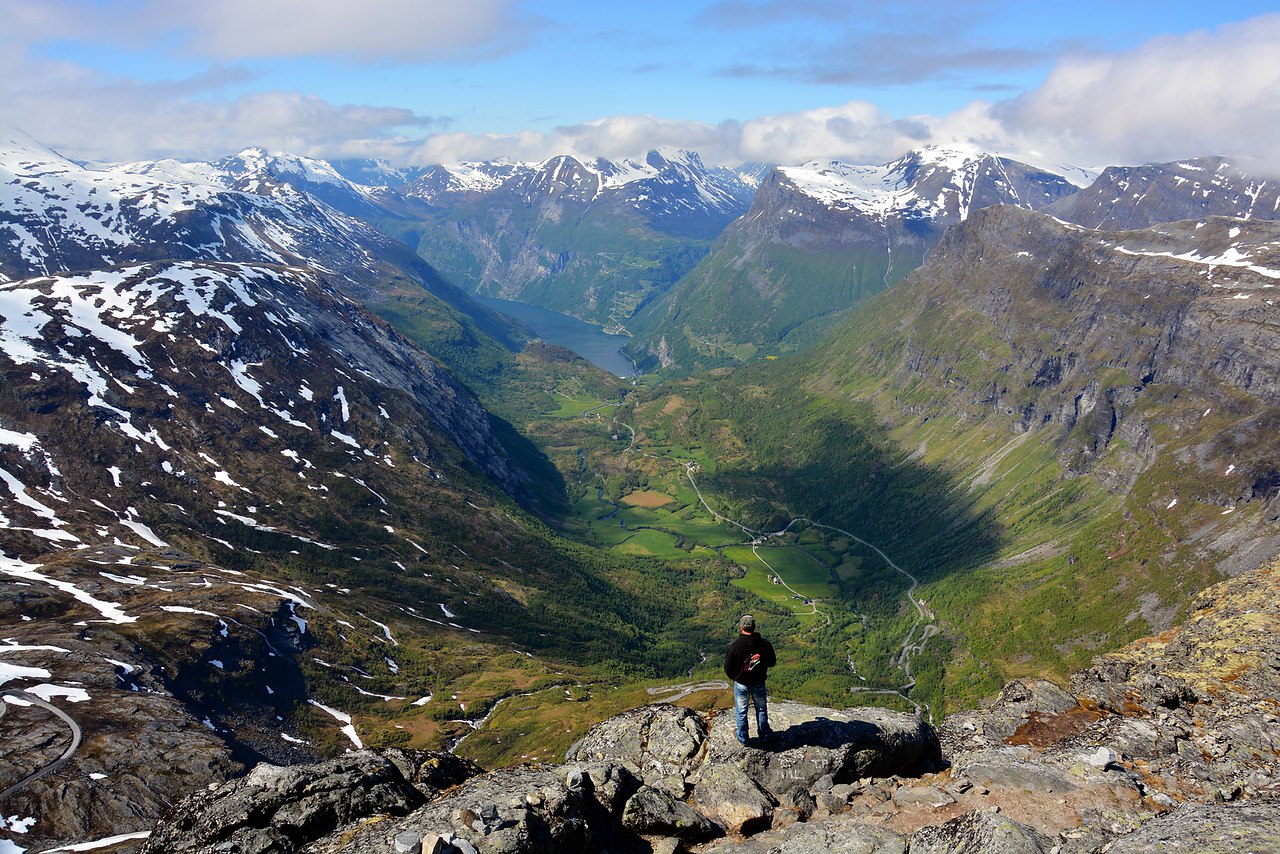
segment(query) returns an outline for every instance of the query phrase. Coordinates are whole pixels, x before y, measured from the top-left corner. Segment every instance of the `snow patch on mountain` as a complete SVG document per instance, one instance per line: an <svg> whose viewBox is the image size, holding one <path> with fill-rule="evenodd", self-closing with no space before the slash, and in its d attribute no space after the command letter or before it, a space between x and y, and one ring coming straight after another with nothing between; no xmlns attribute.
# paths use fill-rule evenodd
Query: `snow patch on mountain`
<svg viewBox="0 0 1280 854"><path fill-rule="evenodd" d="M881 219L892 214L918 219L936 219L955 214L962 220L968 217L980 181L985 181L1005 202L1031 208L1043 207L1044 201L1020 198L1018 186L1026 183L1026 176L1010 174L1033 168L1020 163L992 155L972 146L948 145L922 148L882 166L861 166L834 160L816 160L797 166L779 168L779 172L800 192L835 210L846 210ZM1071 167L1062 171L1043 169L1041 180L1056 184L1076 186L1089 175L1087 170Z"/></svg>

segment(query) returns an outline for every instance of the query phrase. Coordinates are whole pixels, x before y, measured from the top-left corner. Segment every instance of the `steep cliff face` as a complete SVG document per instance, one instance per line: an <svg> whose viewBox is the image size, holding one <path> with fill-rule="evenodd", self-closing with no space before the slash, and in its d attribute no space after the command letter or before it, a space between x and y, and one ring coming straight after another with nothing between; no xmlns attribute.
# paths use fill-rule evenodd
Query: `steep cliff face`
<svg viewBox="0 0 1280 854"><path fill-rule="evenodd" d="M951 228L921 268L841 321L823 342L802 354L687 383L680 417L658 422L687 446L708 446L718 468L700 477L739 515L753 514L761 530L775 530L802 516L849 531L873 543L921 581L916 596L937 613L947 644L914 689L938 708L955 696L972 703L1014 674L1064 674L1081 666L1091 653L1170 626L1196 590L1280 552L1280 462L1273 437L1280 422L1277 393L1280 316L1275 302L1280 232L1274 222L1217 218L1125 232L1094 231L1010 206L996 205ZM875 588L859 581L844 593L859 608L876 608ZM636 412L656 421L676 405L669 393Z"/></svg>
<svg viewBox="0 0 1280 854"><path fill-rule="evenodd" d="M1021 432L1057 426L1065 433L1059 456L1071 471L1087 470L1118 439L1128 446L1130 466L1117 474L1120 489L1155 459L1152 430L1185 431L1219 413L1219 442L1245 446L1250 457L1223 463L1264 478L1272 450L1246 438L1273 421L1280 401L1280 367L1274 348L1280 324L1274 289L1280 280L1280 226L1220 218L1127 232L1102 232L1073 228L1040 215L1004 206L983 210L950 233L897 297L896 330L884 330L849 354L830 348L836 360L861 362L893 375L895 386L913 385L915 411L954 412L971 419L999 419Z"/></svg>

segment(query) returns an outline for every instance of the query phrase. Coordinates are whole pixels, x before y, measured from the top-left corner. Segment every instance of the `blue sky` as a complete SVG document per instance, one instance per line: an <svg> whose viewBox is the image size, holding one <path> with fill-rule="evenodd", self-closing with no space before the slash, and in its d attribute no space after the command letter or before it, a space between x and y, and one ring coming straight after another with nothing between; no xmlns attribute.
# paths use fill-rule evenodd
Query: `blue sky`
<svg viewBox="0 0 1280 854"><path fill-rule="evenodd" d="M1280 17L1274 3L1136 2L838 2L834 0L652 0L642 3L559 0L366 0L356 3L309 0L0 0L0 96L5 120L73 156L94 159L215 157L254 144L318 156L378 156L408 163L497 156L534 160L557 153L634 156L657 144L696 148L710 160L795 162L817 156L879 163L921 143L962 141L1031 157L1093 165L1220 153L1270 155L1280 127Z"/></svg>

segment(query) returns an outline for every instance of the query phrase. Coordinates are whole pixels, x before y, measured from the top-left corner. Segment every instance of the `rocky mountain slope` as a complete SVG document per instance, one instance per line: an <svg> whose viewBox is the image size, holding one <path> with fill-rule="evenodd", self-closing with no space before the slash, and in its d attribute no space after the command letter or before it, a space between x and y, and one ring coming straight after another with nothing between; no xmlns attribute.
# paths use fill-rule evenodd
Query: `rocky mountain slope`
<svg viewBox="0 0 1280 854"><path fill-rule="evenodd" d="M1070 692L1045 681L1013 681L985 708L949 719L938 735L913 717L869 709L843 712L774 701L774 735L742 747L734 740L731 714L706 716L664 703L634 710L594 727L557 766L535 765L482 773L445 755L362 752L319 766L287 769L261 764L245 778L188 798L154 830L145 851L336 851L527 852L576 851L818 852L1024 854L1168 851L1175 840L1179 850L1273 850L1280 841L1280 773L1276 737L1280 569L1272 564L1203 592L1185 626L1097 659L1072 680Z"/></svg>
<svg viewBox="0 0 1280 854"><path fill-rule="evenodd" d="M0 709L4 709L0 769L6 846L49 845L141 831L177 794L241 773L247 761L312 759L365 743L453 744L505 694L575 683L593 667L671 668L672 639L688 643L690 607L637 591L659 567L610 560L556 536L518 502L533 503L535 450L492 416L444 365L351 298L363 293L385 310L402 287L444 340L482 336L478 321L438 297L423 262L399 266L393 241L284 185L266 182L255 192L164 180L126 170L89 171L26 143L6 149L1 264L12 276L0 285Z"/></svg>
<svg viewBox="0 0 1280 854"><path fill-rule="evenodd" d="M391 172L374 164L339 164L277 152L250 149L209 163L158 162L129 164L124 170L165 180L260 192L264 186L284 186L321 202L416 247L421 255L466 289L541 304L598 322L622 322L648 295L667 286L704 253L707 243L746 208L758 181L751 172L706 167L695 152L656 149L642 161L557 157L541 163L498 161L448 164ZM342 174L343 168L368 184L354 181Z"/></svg>
<svg viewBox="0 0 1280 854"><path fill-rule="evenodd" d="M991 204L1008 204L1037 210L1075 191L1087 174L1072 170L1067 176L975 150L959 148L925 148L880 167L856 166L836 161L815 161L796 167L779 167L763 182L750 211L727 230L709 256L668 294L645 307L632 325L638 334L632 352L665 367L695 368L731 364L813 343L839 312L897 282L920 263L946 227Z"/></svg>
<svg viewBox="0 0 1280 854"><path fill-rule="evenodd" d="M537 164L466 164L436 169L396 191L403 199L423 204L424 228L400 235L423 256L470 291L533 303L606 325L624 324L640 304L661 292L694 264L724 227L746 210L756 185L750 175L705 166L695 152L653 150L644 161L579 160L565 155Z"/></svg>
<svg viewBox="0 0 1280 854"><path fill-rule="evenodd" d="M362 221L330 207L309 191L330 188L329 196L363 193L321 161L265 155L254 149L216 163L151 162L93 170L75 164L17 131L6 130L0 142L0 274L7 279L81 271L161 259L222 261L300 266L327 271L332 284L364 305L419 333L416 337L463 374L476 373L471 363L501 360L500 348L517 344L527 333L509 320L474 303L411 250Z"/></svg>
<svg viewBox="0 0 1280 854"><path fill-rule="evenodd" d="M1065 220L1092 228L1115 230L1144 228L1160 223L1184 220L1200 220L1215 216L1271 220L1280 219L1280 181L1250 170L1249 163L1226 157L1202 157L1177 162L1129 167L1107 167L1091 185L1080 192L1053 203L1046 212Z"/></svg>

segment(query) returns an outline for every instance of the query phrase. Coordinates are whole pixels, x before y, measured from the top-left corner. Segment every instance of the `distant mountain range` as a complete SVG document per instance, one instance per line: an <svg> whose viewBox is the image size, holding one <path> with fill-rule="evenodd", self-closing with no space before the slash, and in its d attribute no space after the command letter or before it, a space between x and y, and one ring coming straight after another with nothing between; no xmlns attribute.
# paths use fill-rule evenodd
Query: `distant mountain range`
<svg viewBox="0 0 1280 854"><path fill-rule="evenodd" d="M919 149L880 167L819 160L795 166L706 167L693 151L654 150L643 161L556 157L540 163L489 161L394 169L372 161L325 161L253 149L210 163L157 162L128 165L129 172L255 193L269 185L281 200L288 186L408 244L454 285L470 293L516 299L574 315L635 336L628 350L639 363L678 372L737 363L809 346L845 309L898 281L919 264L947 226L992 203L1039 210L1088 227L1129 228L1212 215L1274 218L1280 203L1276 186L1225 157L1134 167L1108 167L1101 174L1072 166L1036 166L959 145Z"/></svg>
<svg viewBox="0 0 1280 854"><path fill-rule="evenodd" d="M423 223L401 237L470 292L526 301L610 326L623 328L638 306L664 292L699 259L724 227L747 210L756 185L753 174L705 166L696 154L683 151L653 151L642 161L580 160L563 155L538 164L470 164L434 168L403 187L382 193L385 205L399 211L416 210Z"/></svg>
<svg viewBox="0 0 1280 854"><path fill-rule="evenodd" d="M880 167L855 166L832 160L774 169L762 184L750 211L727 229L708 256L670 291L643 308L630 324L638 337L630 349L639 361L685 370L736 363L812 344L838 314L866 297L894 284L917 266L948 225L964 220L972 211L996 203L1038 209L1076 191L1087 175L1077 170L1064 170L1070 177L971 149L928 147Z"/></svg>

